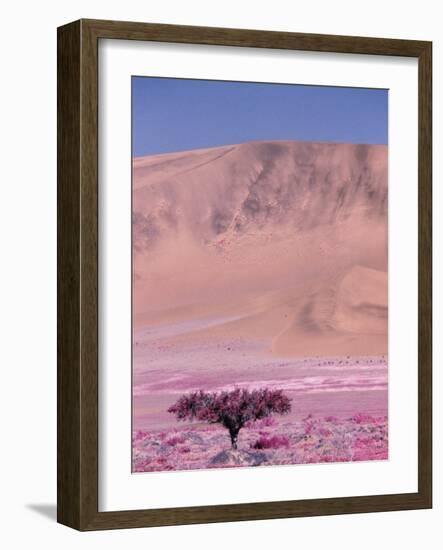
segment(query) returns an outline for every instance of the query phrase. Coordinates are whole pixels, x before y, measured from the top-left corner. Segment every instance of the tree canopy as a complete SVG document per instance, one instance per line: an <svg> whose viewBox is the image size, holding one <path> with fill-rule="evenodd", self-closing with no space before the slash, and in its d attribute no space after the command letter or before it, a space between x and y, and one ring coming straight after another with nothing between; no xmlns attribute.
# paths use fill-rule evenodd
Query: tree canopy
<svg viewBox="0 0 443 550"><path fill-rule="evenodd" d="M176 403L169 408L168 412L175 414L177 421L194 420L210 423L219 423L229 430L232 447L237 449L237 439L239 431L248 422L258 420L274 414L287 414L291 409L290 399L283 394L283 390L271 390L266 388L251 390L237 388L231 391L213 392L205 392L201 390L180 397Z"/></svg>

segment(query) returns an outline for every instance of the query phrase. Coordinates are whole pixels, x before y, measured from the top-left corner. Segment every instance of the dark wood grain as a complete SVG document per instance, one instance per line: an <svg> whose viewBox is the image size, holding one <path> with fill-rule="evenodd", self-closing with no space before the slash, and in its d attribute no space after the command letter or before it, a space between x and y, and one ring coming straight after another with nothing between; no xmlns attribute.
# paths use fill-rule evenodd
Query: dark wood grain
<svg viewBox="0 0 443 550"><path fill-rule="evenodd" d="M81 20L95 36L102 38L200 44L279 49L345 53L402 56L418 57L427 43L419 41L393 39L296 33L254 30L171 25L114 21Z"/></svg>
<svg viewBox="0 0 443 550"><path fill-rule="evenodd" d="M108 21L82 20L58 28L58 522L80 530L89 530L233 521L430 508L432 504L432 285L431 277L432 135L432 51L430 42L358 37L352 37L231 29L223 29ZM418 493L339 498L111 512L98 512L98 220L98 41L103 38L327 52L417 57L419 62L419 351L418 363L419 393Z"/></svg>
<svg viewBox="0 0 443 550"><path fill-rule="evenodd" d="M81 507L80 452L80 410L83 404L80 398L80 273L79 268L80 252L80 73L80 23L76 22L58 31L57 127L58 134L57 169L58 188L57 199L57 247L58 259L57 282L57 390L57 418L57 516L59 522L74 526L80 526L79 512Z"/></svg>
<svg viewBox="0 0 443 550"><path fill-rule="evenodd" d="M432 508L432 46L429 42L419 57L419 125L418 194L419 242L418 258L419 268L418 309L418 328L419 332L418 345L418 398L419 408L418 423L419 439L418 446L419 492L424 495Z"/></svg>

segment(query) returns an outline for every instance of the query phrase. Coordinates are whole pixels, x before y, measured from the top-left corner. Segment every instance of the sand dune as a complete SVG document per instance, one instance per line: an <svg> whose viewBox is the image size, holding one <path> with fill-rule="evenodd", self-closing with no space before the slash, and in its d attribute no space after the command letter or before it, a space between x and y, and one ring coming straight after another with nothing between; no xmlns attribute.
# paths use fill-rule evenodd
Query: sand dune
<svg viewBox="0 0 443 550"><path fill-rule="evenodd" d="M321 288L304 298L300 298L297 309L289 327L285 328L273 341L273 349L275 353L293 355L309 355L314 350L321 349L321 355L370 355L387 354L387 273L358 266L350 269L337 285Z"/></svg>
<svg viewBox="0 0 443 550"><path fill-rule="evenodd" d="M245 144L134 159L133 226L134 252L134 319L136 328L201 319L218 320L174 336L178 340L242 338L264 341L274 355L303 356L326 355L381 355L387 353L387 147L381 146L292 142L254 142Z"/></svg>

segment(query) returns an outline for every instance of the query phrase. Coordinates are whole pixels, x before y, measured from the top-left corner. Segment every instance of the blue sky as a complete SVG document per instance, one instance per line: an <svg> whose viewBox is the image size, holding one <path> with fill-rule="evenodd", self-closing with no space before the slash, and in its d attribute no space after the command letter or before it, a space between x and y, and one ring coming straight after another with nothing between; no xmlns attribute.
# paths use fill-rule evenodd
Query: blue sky
<svg viewBox="0 0 443 550"><path fill-rule="evenodd" d="M313 86L286 84L271 84L146 77L132 77L133 155L140 156L239 143L257 140L298 140L379 144L388 144L388 90L374 89Z"/></svg>

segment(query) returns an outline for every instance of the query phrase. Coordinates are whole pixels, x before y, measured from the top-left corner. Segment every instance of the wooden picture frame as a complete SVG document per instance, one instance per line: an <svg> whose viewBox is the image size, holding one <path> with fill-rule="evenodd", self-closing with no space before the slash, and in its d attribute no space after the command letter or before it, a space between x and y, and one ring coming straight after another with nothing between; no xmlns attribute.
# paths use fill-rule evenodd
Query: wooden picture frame
<svg viewBox="0 0 443 550"><path fill-rule="evenodd" d="M389 39L321 35L94 20L80 20L58 28L58 483L58 522L80 530L92 530L327 515L427 508L432 507L432 376L431 367L432 289L431 181L432 159L432 42ZM419 165L418 169L419 195L419 262L418 451L418 492L412 493L318 499L108 512L98 512L98 209L98 43L100 39L131 40L311 51L412 57L418 59L419 113Z"/></svg>

